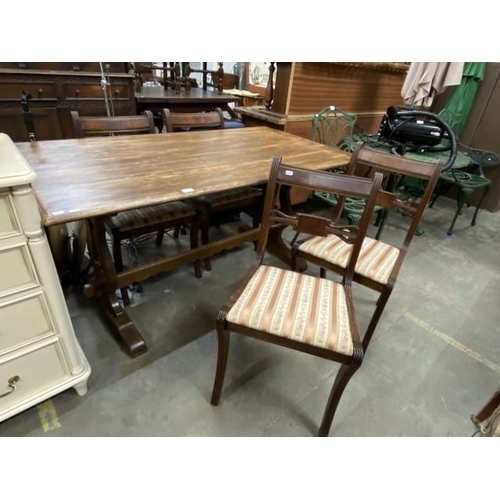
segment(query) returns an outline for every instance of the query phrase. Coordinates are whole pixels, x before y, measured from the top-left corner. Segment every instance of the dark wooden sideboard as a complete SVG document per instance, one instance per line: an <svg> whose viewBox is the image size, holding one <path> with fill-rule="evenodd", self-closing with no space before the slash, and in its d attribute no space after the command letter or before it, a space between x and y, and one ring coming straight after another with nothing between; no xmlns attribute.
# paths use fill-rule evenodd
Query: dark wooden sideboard
<svg viewBox="0 0 500 500"><path fill-rule="evenodd" d="M42 140L73 138L74 134L70 111L76 110L83 115L106 115L106 104L102 87L99 63L0 63L0 131L9 135L14 142L29 141L28 134L23 118L21 103L21 96L23 91L32 95L29 104L34 123L36 138ZM125 63L110 63L109 77L113 108L116 115L129 115L136 114L136 106L134 92L134 76L127 73Z"/></svg>

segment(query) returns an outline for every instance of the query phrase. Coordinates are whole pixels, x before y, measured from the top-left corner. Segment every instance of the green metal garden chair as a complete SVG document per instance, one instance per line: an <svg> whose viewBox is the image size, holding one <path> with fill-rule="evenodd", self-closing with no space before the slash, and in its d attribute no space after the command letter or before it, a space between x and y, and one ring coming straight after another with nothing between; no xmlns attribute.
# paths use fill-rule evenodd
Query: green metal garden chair
<svg viewBox="0 0 500 500"><path fill-rule="evenodd" d="M353 151L355 144L353 137L353 133L357 118L355 114L345 112L336 106L331 105L324 108L313 116L312 123L312 140L316 141L334 148L349 151Z"/></svg>
<svg viewBox="0 0 500 500"><path fill-rule="evenodd" d="M357 115L352 113L348 113L335 106L331 105L324 108L313 116L312 121L312 135L311 139L334 148L351 152L355 150L356 142L354 134L357 119ZM346 217L350 224L358 224L364 212L364 200L347 198L344 204L343 216ZM376 239L380 237L384 224L387 213L383 207L376 206L374 212L378 214L375 224L378 228ZM315 191L314 196L333 206L337 205L337 196L332 194ZM344 173L346 169L342 169L335 172L338 173Z"/></svg>
<svg viewBox="0 0 500 500"><path fill-rule="evenodd" d="M470 206L471 198L476 191L482 190L482 193L476 206L470 226L475 226L479 210L490 188L492 181L486 177L483 169L489 167L500 165L500 159L498 155L492 152L468 147L458 143L458 151L470 158L471 162L469 168L465 169L451 168L441 173L440 180L432 198L430 205L431 208L438 198L454 186L457 188L457 207L451 224L448 230L447 234L452 235L455 223L459 215L461 215L464 205ZM448 124L453 131L460 122L460 115L445 109L438 115Z"/></svg>

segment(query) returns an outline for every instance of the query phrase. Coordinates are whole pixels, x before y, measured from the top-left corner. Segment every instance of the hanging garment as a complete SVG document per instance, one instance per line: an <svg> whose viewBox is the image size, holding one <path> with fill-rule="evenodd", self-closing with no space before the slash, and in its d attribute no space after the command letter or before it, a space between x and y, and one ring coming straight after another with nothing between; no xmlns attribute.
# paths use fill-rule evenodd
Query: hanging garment
<svg viewBox="0 0 500 500"><path fill-rule="evenodd" d="M460 84L464 67L464 62L412 62L403 85L401 94L404 99L405 104L418 107L421 106L430 107L435 96L443 92L447 87Z"/></svg>

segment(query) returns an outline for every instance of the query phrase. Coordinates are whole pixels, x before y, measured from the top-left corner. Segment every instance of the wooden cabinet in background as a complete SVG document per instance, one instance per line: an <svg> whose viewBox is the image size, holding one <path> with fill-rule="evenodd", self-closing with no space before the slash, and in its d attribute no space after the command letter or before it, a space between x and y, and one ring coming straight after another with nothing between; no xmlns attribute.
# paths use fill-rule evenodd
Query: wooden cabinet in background
<svg viewBox="0 0 500 500"><path fill-rule="evenodd" d="M263 106L235 108L247 125L266 125L307 138L311 138L311 122L314 114L329 105L334 105L346 112L356 114L358 118L357 123L371 134L377 132L380 122L388 107L402 104L401 90L408 68L408 64L390 63L346 63L324 62L277 62L276 67L276 76L273 100L270 110Z"/></svg>
<svg viewBox="0 0 500 500"><path fill-rule="evenodd" d="M346 63L324 62L277 62L276 67L276 77L272 104L269 110L264 106L242 107L235 108L246 126L266 126L311 139L313 115L329 105L334 105L348 113L353 113L358 116L357 124L369 133L376 133L388 107L402 105L401 89L409 66L405 63ZM302 194L292 190L292 203L298 203L307 199L309 191Z"/></svg>
<svg viewBox="0 0 500 500"><path fill-rule="evenodd" d="M21 96L23 91L32 95L29 104L33 119L37 140L61 139L74 137L70 112L75 109L82 115L107 115L106 107L99 68L99 63L0 63L0 131L9 135L14 142L28 141L28 133L23 118L21 104ZM129 115L136 114L136 108L134 92L134 76L126 73L125 63L111 63L110 69L109 78L111 85L112 106L116 115Z"/></svg>

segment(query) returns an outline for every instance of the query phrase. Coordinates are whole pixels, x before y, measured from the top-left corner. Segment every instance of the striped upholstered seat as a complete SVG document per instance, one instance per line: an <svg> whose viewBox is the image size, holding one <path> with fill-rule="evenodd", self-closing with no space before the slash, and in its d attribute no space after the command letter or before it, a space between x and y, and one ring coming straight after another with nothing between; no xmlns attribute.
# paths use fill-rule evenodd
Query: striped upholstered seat
<svg viewBox="0 0 500 500"><path fill-rule="evenodd" d="M158 223L159 224L164 223L167 225L169 221L175 221L184 217L196 216L195 210L187 204L182 202L170 202L163 204L142 208L135 210L130 210L119 213L115 216L111 217L111 222L121 231L127 231Z"/></svg>
<svg viewBox="0 0 500 500"><path fill-rule="evenodd" d="M387 284L389 278L400 252L398 248L392 246L365 236L363 241L360 253L355 268L356 273L383 285ZM315 237L305 242L299 246L299 250L306 253L322 259L335 265L345 268L347 264L350 253L350 246L334 235L330 235L326 237Z"/></svg>
<svg viewBox="0 0 500 500"><path fill-rule="evenodd" d="M349 356L353 355L353 345L344 290L341 284L328 280L278 268L262 265L256 272L237 301L227 314L227 321L314 346Z"/></svg>

